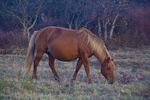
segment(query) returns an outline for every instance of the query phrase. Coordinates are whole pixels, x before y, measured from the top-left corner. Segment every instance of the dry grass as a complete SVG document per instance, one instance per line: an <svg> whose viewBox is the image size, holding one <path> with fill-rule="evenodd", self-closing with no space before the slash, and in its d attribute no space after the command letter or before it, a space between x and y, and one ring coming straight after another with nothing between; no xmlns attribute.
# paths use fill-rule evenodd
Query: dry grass
<svg viewBox="0 0 150 100"><path fill-rule="evenodd" d="M127 48L111 51L111 53L115 58L116 69L115 67L116 81L114 85L108 85L106 81L100 72L100 65L98 61L93 57L89 59L91 71L91 75L93 83L92 84L88 84L86 75L83 66L79 72L76 83L72 86L70 83L73 73L75 69L76 61L68 62L64 62L56 61L56 69L61 79L61 83L55 81L52 73L48 65L48 61L47 57L44 57L40 64L38 68L38 80L34 80L30 77L32 77L32 73L31 71L28 78L23 78L24 65L25 59L25 55L0 55L0 100L16 99L29 100L35 100L39 99L44 100L97 100L146 100L150 99L150 47L139 49L133 49Z"/></svg>

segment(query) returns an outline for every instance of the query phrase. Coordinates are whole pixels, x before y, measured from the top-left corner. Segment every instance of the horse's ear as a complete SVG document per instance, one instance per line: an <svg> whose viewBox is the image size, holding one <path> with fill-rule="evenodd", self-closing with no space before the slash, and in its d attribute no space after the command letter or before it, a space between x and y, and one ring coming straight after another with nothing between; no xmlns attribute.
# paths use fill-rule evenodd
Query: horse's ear
<svg viewBox="0 0 150 100"><path fill-rule="evenodd" d="M106 62L109 62L111 59L109 56L106 60Z"/></svg>
<svg viewBox="0 0 150 100"><path fill-rule="evenodd" d="M114 61L114 58L110 59L113 61Z"/></svg>

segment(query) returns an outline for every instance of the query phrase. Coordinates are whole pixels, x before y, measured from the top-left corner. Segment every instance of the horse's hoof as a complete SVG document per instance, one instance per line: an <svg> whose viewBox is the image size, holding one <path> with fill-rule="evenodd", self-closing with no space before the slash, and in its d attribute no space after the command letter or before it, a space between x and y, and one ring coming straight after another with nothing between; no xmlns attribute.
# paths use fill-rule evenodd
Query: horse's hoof
<svg viewBox="0 0 150 100"><path fill-rule="evenodd" d="M60 80L59 77L54 76L55 80Z"/></svg>
<svg viewBox="0 0 150 100"><path fill-rule="evenodd" d="M55 80L60 83L61 82L60 79L55 77Z"/></svg>
<svg viewBox="0 0 150 100"><path fill-rule="evenodd" d="M76 81L75 80L71 80L71 82L73 85Z"/></svg>
<svg viewBox="0 0 150 100"><path fill-rule="evenodd" d="M56 81L60 83L61 82L60 79L55 79Z"/></svg>
<svg viewBox="0 0 150 100"><path fill-rule="evenodd" d="M23 79L26 79L27 77L27 75L23 75Z"/></svg>
<svg viewBox="0 0 150 100"><path fill-rule="evenodd" d="M71 80L70 82L72 87L76 82L75 80Z"/></svg>
<svg viewBox="0 0 150 100"><path fill-rule="evenodd" d="M37 76L33 76L32 79L37 80L38 79Z"/></svg>
<svg viewBox="0 0 150 100"><path fill-rule="evenodd" d="M92 80L88 80L88 83L91 84L92 84Z"/></svg>

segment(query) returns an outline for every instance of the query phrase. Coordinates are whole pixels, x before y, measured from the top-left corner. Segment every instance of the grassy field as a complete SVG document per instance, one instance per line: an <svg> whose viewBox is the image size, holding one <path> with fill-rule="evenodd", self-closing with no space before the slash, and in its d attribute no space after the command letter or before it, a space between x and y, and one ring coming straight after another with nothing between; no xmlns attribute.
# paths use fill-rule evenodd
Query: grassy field
<svg viewBox="0 0 150 100"><path fill-rule="evenodd" d="M113 85L109 85L100 72L100 65L95 56L89 59L90 63L90 67L91 71L90 71L92 79L93 84L88 84L86 75L83 65L78 74L76 83L72 86L70 82L74 72L76 64L76 61L68 62L64 62L56 61L56 69L61 79L61 83L55 81L52 73L48 65L48 57L44 56L38 67L38 80L34 80L30 77L32 77L32 70L28 76L28 78L23 78L24 67L25 59L25 55L21 55L17 54L13 55L0 55L0 100L57 100L150 100L150 47L144 47L146 48L138 49L124 48L110 51L111 55L115 56L115 66L116 64L115 71L116 81Z"/></svg>

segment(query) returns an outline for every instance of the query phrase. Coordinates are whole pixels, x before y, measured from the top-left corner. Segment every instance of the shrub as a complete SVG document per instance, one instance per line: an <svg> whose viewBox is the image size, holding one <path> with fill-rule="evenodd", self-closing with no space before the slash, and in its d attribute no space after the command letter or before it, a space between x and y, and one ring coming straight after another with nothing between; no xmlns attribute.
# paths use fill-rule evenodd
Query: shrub
<svg viewBox="0 0 150 100"><path fill-rule="evenodd" d="M6 32L0 31L0 48L3 49L7 49L18 48L22 48L26 47L28 42L27 38L25 38L22 34L22 33L17 30L12 31Z"/></svg>

